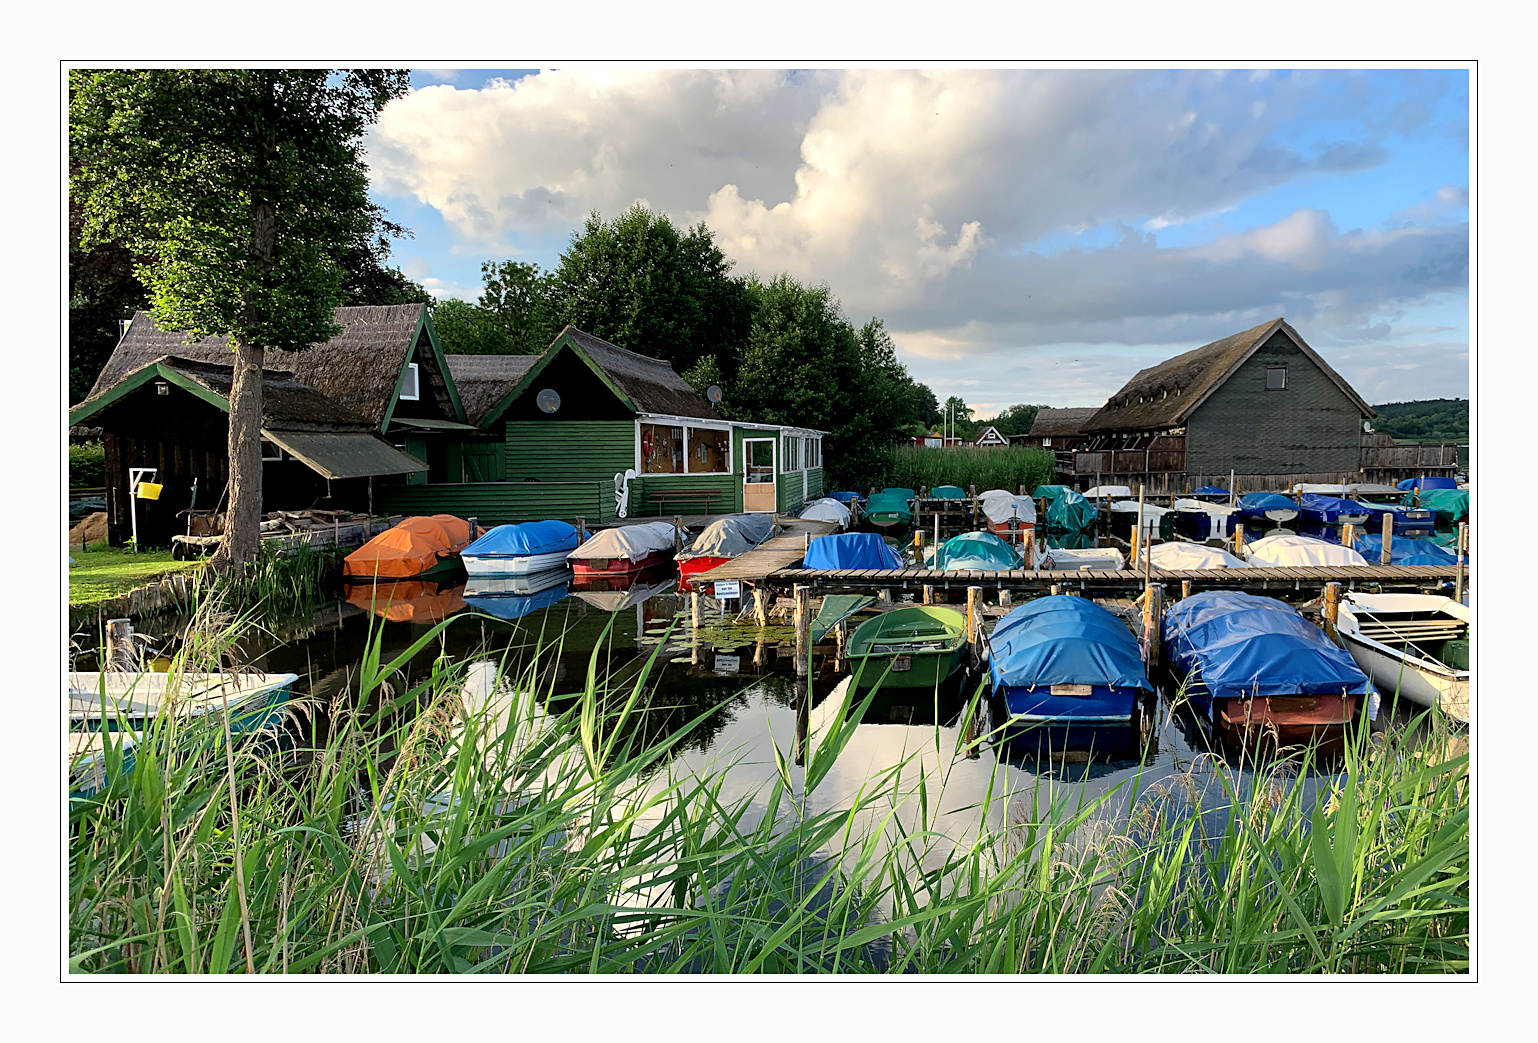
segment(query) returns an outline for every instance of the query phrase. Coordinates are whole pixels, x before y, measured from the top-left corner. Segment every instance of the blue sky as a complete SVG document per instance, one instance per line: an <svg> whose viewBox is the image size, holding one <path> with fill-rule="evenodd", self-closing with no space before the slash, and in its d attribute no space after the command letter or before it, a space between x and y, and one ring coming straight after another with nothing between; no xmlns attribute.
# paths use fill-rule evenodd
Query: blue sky
<svg viewBox="0 0 1538 1043"><path fill-rule="evenodd" d="M706 221L740 270L830 284L853 321L882 317L911 370L942 396L960 394L985 414L1017 401L1094 406L1143 366L1282 314L1371 401L1468 395L1468 74L1465 70L1147 71L710 71L585 67L559 70L414 70L412 94L389 107L369 143L376 199L415 236L396 245L395 262L437 294L476 298L482 260L516 257L551 267L589 209L611 217L639 199L682 222Z"/></svg>

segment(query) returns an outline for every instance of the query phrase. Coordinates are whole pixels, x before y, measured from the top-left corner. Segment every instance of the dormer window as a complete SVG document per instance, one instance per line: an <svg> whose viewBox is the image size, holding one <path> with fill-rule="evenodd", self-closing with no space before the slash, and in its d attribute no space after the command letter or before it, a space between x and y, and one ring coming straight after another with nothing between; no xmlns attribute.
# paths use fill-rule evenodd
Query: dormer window
<svg viewBox="0 0 1538 1043"><path fill-rule="evenodd" d="M419 369L417 363L408 363L399 398L405 401L415 401L419 399Z"/></svg>
<svg viewBox="0 0 1538 1043"><path fill-rule="evenodd" d="M1268 367L1265 372L1266 380L1265 386L1267 390L1281 390L1287 388L1287 367Z"/></svg>

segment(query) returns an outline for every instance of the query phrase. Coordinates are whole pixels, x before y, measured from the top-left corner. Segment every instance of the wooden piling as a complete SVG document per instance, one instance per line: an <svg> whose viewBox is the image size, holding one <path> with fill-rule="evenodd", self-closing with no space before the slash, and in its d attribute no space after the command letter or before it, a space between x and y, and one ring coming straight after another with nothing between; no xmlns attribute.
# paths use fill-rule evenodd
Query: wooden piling
<svg viewBox="0 0 1538 1043"><path fill-rule="evenodd" d="M1355 527L1354 523L1343 523L1341 531L1341 541L1343 546L1347 548L1354 548L1355 532Z"/></svg>
<svg viewBox="0 0 1538 1043"><path fill-rule="evenodd" d="M701 625L701 596L698 589L693 589L690 594L691 614L691 625L693 629L699 629Z"/></svg>
<svg viewBox="0 0 1538 1043"><path fill-rule="evenodd" d="M763 627L768 626L768 592L763 586L754 586L753 591L755 620L758 626Z"/></svg>
<svg viewBox="0 0 1538 1043"><path fill-rule="evenodd" d="M915 563L920 567L923 567L924 557L923 551L924 545L924 534L922 528L916 528L914 533L913 546Z"/></svg>
<svg viewBox="0 0 1538 1043"><path fill-rule="evenodd" d="M1191 581L1188 579L1182 581L1182 600L1191 597Z"/></svg>
<svg viewBox="0 0 1538 1043"><path fill-rule="evenodd" d="M1394 515L1390 512L1385 512L1382 519L1382 544L1380 558L1380 564L1385 566L1391 564L1391 546L1393 531L1393 523Z"/></svg>
<svg viewBox="0 0 1538 1043"><path fill-rule="evenodd" d="M586 542L588 537L585 522L585 516L577 516L576 521L576 526L580 542Z"/></svg>
<svg viewBox="0 0 1538 1043"><path fill-rule="evenodd" d="M1160 583L1148 583L1145 587L1144 610L1144 651L1146 664L1151 669L1160 664L1162 651L1160 641L1160 635L1164 597L1164 585Z"/></svg>
<svg viewBox="0 0 1538 1043"><path fill-rule="evenodd" d="M970 585L967 589L967 607L966 611L967 637L972 663L977 664L981 662L981 645L983 625L983 604L982 599L983 587Z"/></svg>
<svg viewBox="0 0 1538 1043"><path fill-rule="evenodd" d="M137 657L134 646L134 631L131 618L116 618L106 621L106 647L103 659L103 670L111 672L135 672L137 668Z"/></svg>
<svg viewBox="0 0 1538 1043"><path fill-rule="evenodd" d="M835 670L842 670L847 657L848 619L840 620L834 629L835 641Z"/></svg>
<svg viewBox="0 0 1538 1043"><path fill-rule="evenodd" d="M684 545L683 533L684 529L681 516L674 516L675 553L681 553Z"/></svg>
<svg viewBox="0 0 1538 1043"><path fill-rule="evenodd" d="M1235 556L1244 558L1245 538L1245 531L1243 523L1236 523L1234 531L1234 538Z"/></svg>
<svg viewBox="0 0 1538 1043"><path fill-rule="evenodd" d="M797 677L807 677L810 673L810 636L811 622L808 586L798 584L794 588L795 656Z"/></svg>
<svg viewBox="0 0 1538 1043"><path fill-rule="evenodd" d="M933 604L934 600L933 594L935 588L931 585L922 585L922 604L928 605Z"/></svg>
<svg viewBox="0 0 1538 1043"><path fill-rule="evenodd" d="M999 587L999 606L1006 609L1012 607L1012 595L1010 589L1003 587Z"/></svg>
<svg viewBox="0 0 1538 1043"><path fill-rule="evenodd" d="M1338 632L1338 617L1342 586L1341 582L1331 582L1324 584L1322 613L1325 633L1328 638L1337 645L1341 644Z"/></svg>
<svg viewBox="0 0 1538 1043"><path fill-rule="evenodd" d="M1050 594L1053 596L1060 596L1060 588L1059 584L1052 584L1050 588Z"/></svg>

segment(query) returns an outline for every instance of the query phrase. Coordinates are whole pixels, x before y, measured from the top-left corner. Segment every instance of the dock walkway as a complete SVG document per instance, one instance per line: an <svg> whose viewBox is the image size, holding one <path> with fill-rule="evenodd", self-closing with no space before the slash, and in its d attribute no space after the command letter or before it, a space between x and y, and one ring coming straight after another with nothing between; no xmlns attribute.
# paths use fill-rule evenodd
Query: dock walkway
<svg viewBox="0 0 1538 1043"><path fill-rule="evenodd" d="M713 582L736 580L760 584L768 577L800 561L805 554L808 537L820 536L836 531L834 523L777 516L776 521L781 529L781 534L771 538L757 547L718 567L691 577L689 581L696 589Z"/></svg>
<svg viewBox="0 0 1538 1043"><path fill-rule="evenodd" d="M1142 570L1026 570L990 571L913 568L897 570L820 570L783 567L763 578L776 586L807 585L822 591L915 590L927 585L941 590L977 586L1015 591L1038 591L1055 587L1078 590L1141 589L1146 579ZM1150 569L1146 581L1177 587L1188 580L1194 589L1226 588L1269 589L1313 587L1330 582L1377 584L1385 587L1418 588L1456 579L1457 566L1373 566L1318 566L1283 568L1184 570Z"/></svg>

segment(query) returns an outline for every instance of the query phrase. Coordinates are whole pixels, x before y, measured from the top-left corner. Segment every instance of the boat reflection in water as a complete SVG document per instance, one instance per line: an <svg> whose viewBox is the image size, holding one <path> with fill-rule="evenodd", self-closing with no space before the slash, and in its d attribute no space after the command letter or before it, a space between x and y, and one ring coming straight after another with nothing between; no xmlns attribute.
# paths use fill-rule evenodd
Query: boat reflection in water
<svg viewBox="0 0 1538 1043"><path fill-rule="evenodd" d="M1044 725L1013 726L992 746L1001 761L1040 777L1076 782L1107 777L1139 766L1156 747L1147 733L1152 716L1141 707L1131 724L1107 725ZM996 705L993 712L1001 712L1003 708Z"/></svg>
<svg viewBox="0 0 1538 1043"><path fill-rule="evenodd" d="M463 597L467 585L463 581L450 585L427 580L412 579L388 582L345 585L346 601L390 622L434 623L468 607Z"/></svg>
<svg viewBox="0 0 1538 1043"><path fill-rule="evenodd" d="M516 620L534 611L552 606L567 597L572 574L570 568L562 567L542 572L519 575L472 576L465 588L464 598L469 607L504 620Z"/></svg>

